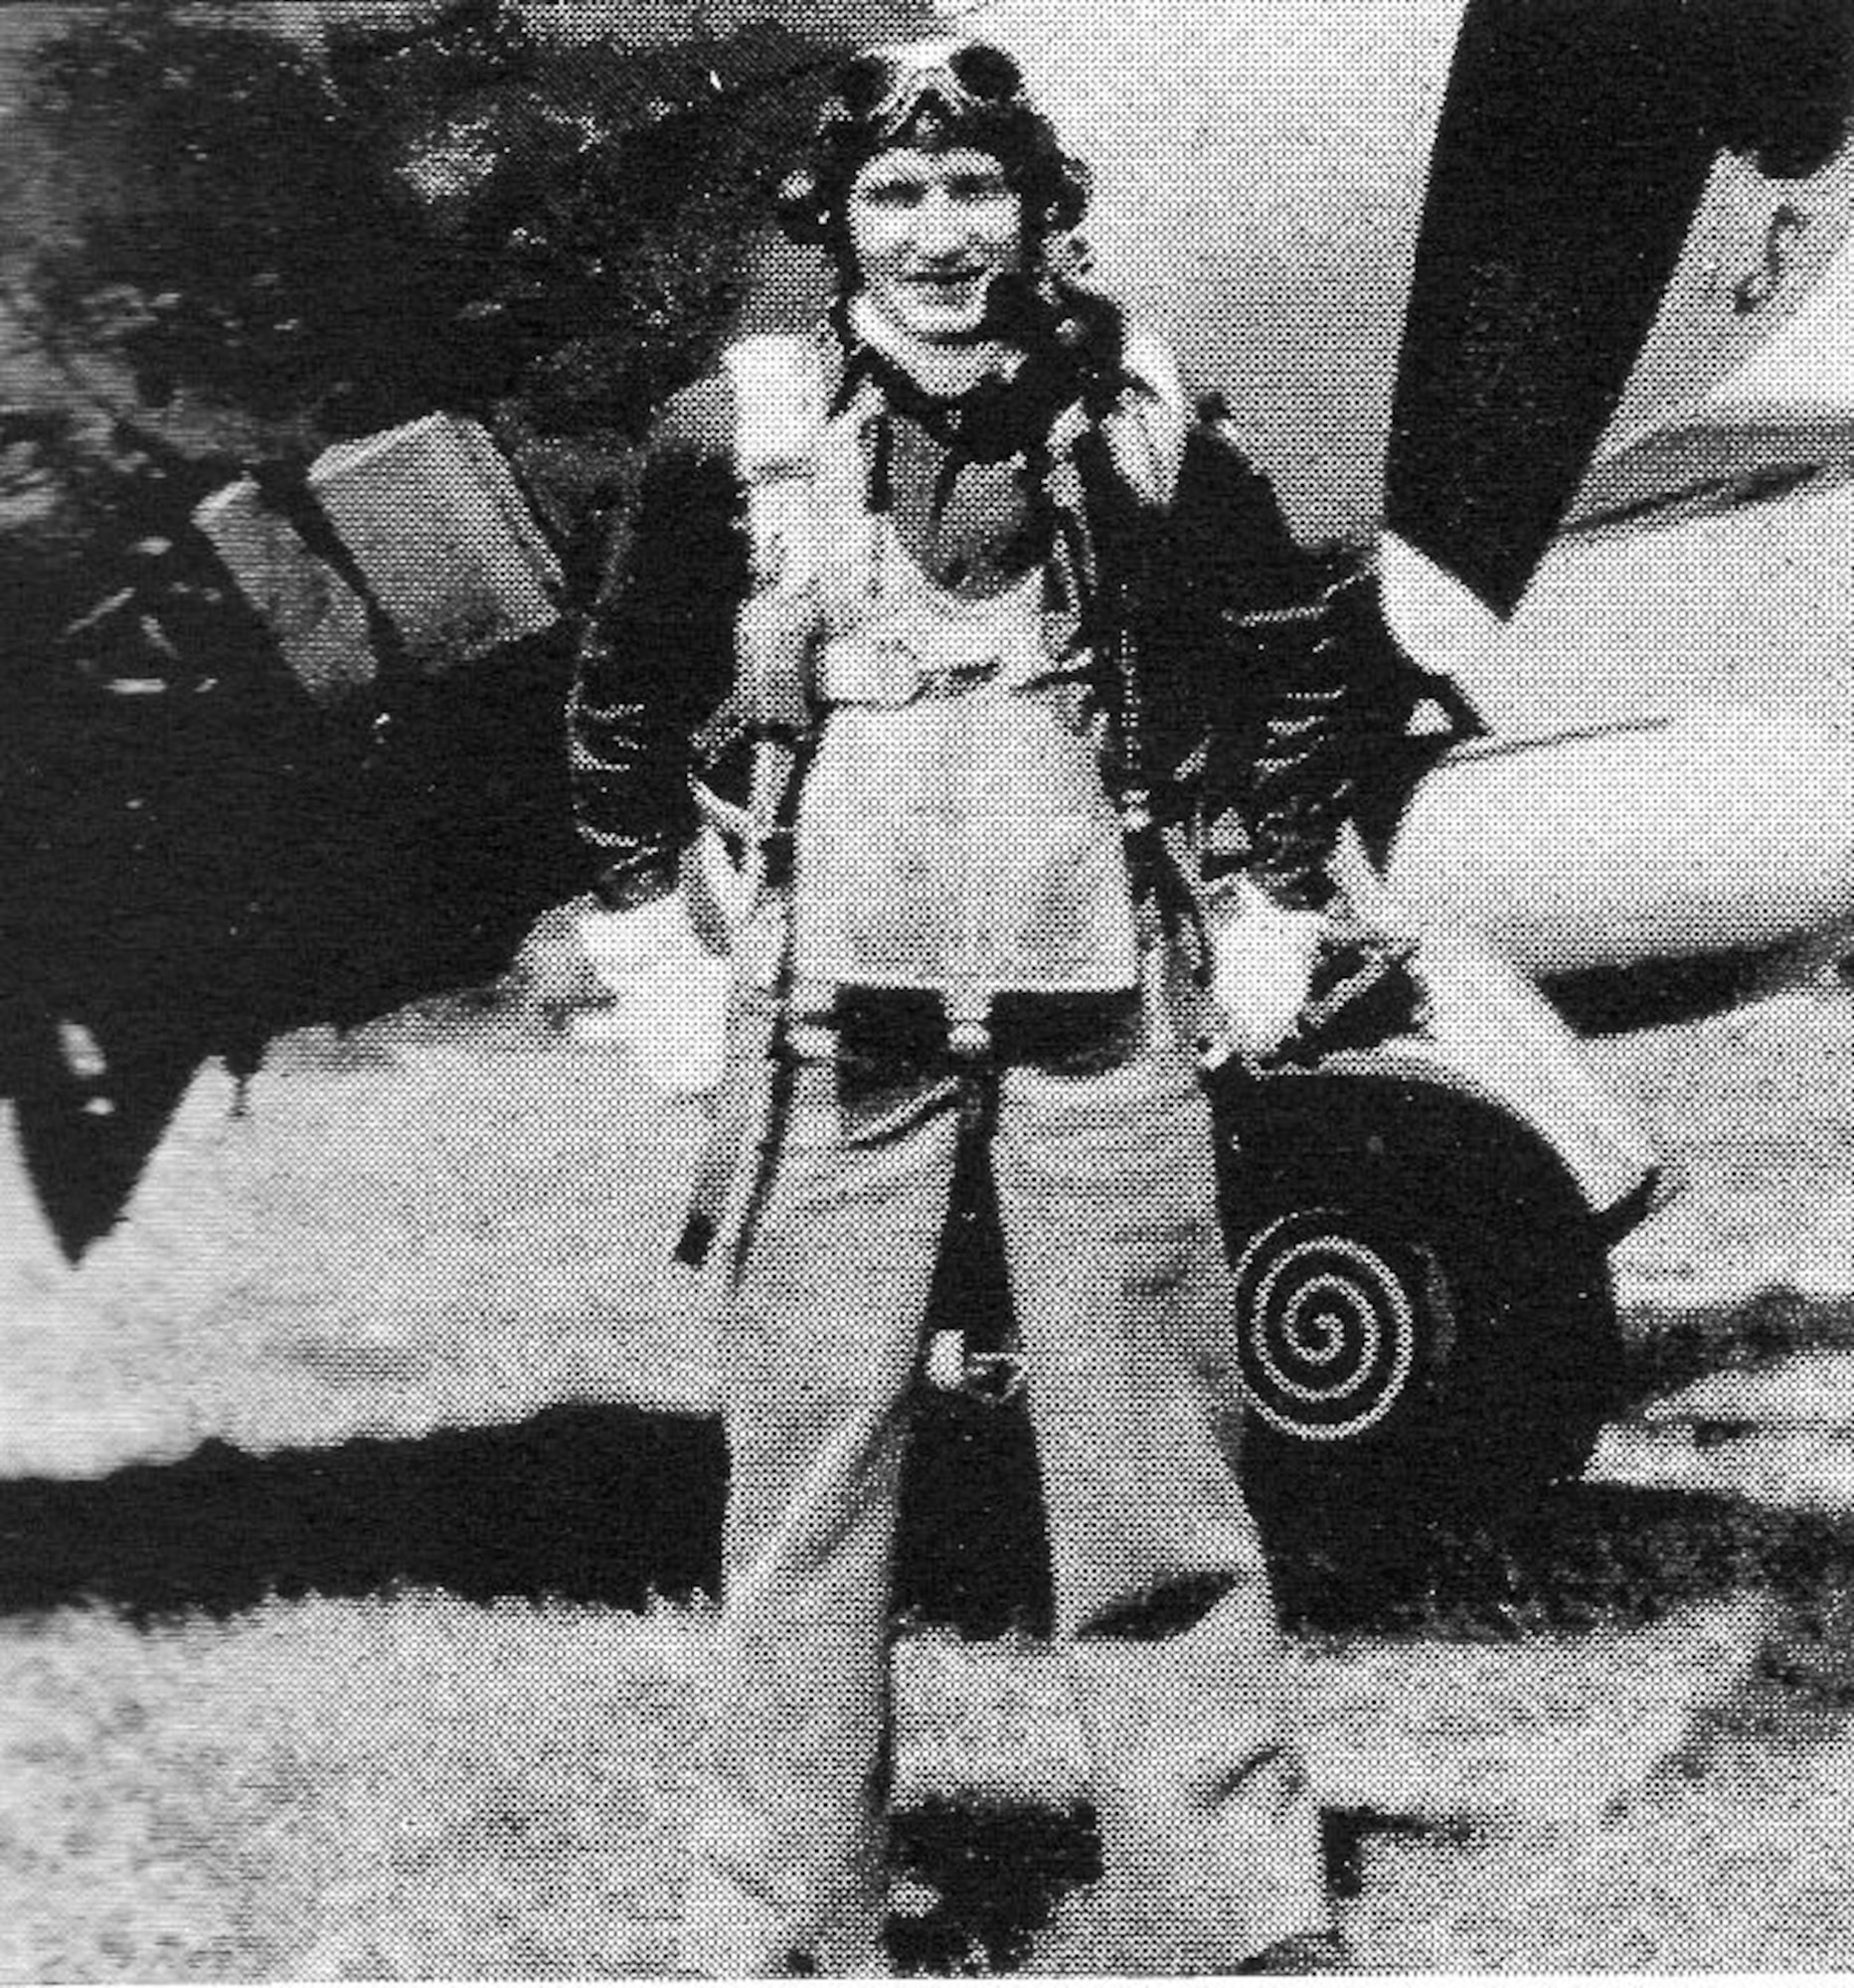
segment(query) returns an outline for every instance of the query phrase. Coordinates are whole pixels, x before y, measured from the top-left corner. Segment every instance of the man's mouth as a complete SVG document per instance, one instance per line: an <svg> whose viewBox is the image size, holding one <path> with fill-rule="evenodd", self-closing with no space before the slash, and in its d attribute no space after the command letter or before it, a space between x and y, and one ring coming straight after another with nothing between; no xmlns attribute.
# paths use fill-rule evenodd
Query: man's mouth
<svg viewBox="0 0 1854 1988"><path fill-rule="evenodd" d="M920 271L911 274L907 279L911 286L927 293L954 293L968 290L982 281L985 271L976 268L968 269Z"/></svg>

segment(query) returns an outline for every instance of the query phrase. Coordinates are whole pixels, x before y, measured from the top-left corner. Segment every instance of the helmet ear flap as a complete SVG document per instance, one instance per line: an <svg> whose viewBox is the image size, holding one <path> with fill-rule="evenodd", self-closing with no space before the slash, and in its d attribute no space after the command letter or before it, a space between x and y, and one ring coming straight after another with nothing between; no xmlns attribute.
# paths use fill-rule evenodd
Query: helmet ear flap
<svg viewBox="0 0 1854 1988"><path fill-rule="evenodd" d="M1046 233L1063 234L1075 229L1086 214L1092 194L1092 177L1088 169L1079 159L1064 154L1059 156L1054 173L1054 186L1043 208L1043 228Z"/></svg>
<svg viewBox="0 0 1854 1988"><path fill-rule="evenodd" d="M829 234L829 214L818 175L812 168L803 165L790 173L780 182L775 201L775 210L779 224L787 239L802 246L818 246L826 242Z"/></svg>

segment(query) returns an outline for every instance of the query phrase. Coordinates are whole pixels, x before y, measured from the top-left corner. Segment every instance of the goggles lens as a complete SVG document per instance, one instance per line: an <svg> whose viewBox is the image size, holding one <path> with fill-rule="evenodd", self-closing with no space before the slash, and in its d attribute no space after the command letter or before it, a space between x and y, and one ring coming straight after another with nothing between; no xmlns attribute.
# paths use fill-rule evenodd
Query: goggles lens
<svg viewBox="0 0 1854 1988"><path fill-rule="evenodd" d="M840 93L845 108L857 122L870 121L891 132L903 129L922 105L936 98L954 114L1023 100L1023 78L1014 59L989 45L936 42L872 51L854 61L841 77Z"/></svg>

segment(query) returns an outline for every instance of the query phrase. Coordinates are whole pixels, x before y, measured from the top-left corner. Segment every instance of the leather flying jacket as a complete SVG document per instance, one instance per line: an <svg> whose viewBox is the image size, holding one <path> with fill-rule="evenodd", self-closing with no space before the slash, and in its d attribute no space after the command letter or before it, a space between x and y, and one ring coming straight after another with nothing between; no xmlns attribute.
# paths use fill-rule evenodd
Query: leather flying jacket
<svg viewBox="0 0 1854 1988"><path fill-rule="evenodd" d="M1215 422L1190 430L1172 505L1145 523L1138 581L1121 602L1141 662L1143 754L1162 818L1220 816L1241 826L1231 852L1279 903L1316 907L1330 894L1324 867L1349 804L1357 746L1339 645L1315 640L1313 616L1281 613L1314 602L1322 573L1291 541L1269 487ZM567 723L576 822L598 871L597 892L614 909L640 905L674 889L680 853L697 826L689 785L692 741L733 687L735 618L751 584L745 490L735 461L733 389L720 373L701 380L668 403L648 442L637 500L612 531L595 600L587 621ZM956 594L992 594L1046 559L1055 522L1038 478L1037 422L1076 397L1077 385L1038 368L960 403L936 403L893 377L877 355L850 342L845 353L845 383L870 373L884 389L885 418L877 505L888 509L903 546L936 583Z"/></svg>

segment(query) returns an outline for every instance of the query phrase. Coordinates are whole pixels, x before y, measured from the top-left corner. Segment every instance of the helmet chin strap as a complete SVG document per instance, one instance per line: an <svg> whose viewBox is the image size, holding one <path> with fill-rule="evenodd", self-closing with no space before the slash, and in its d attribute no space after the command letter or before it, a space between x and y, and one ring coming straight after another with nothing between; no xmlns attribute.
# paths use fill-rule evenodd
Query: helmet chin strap
<svg viewBox="0 0 1854 1988"><path fill-rule="evenodd" d="M926 392L936 397L955 398L991 377L1009 378L1025 357L1020 347L990 336L944 342L925 339L898 323L864 292L858 291L849 300L849 323L858 337L911 377Z"/></svg>

